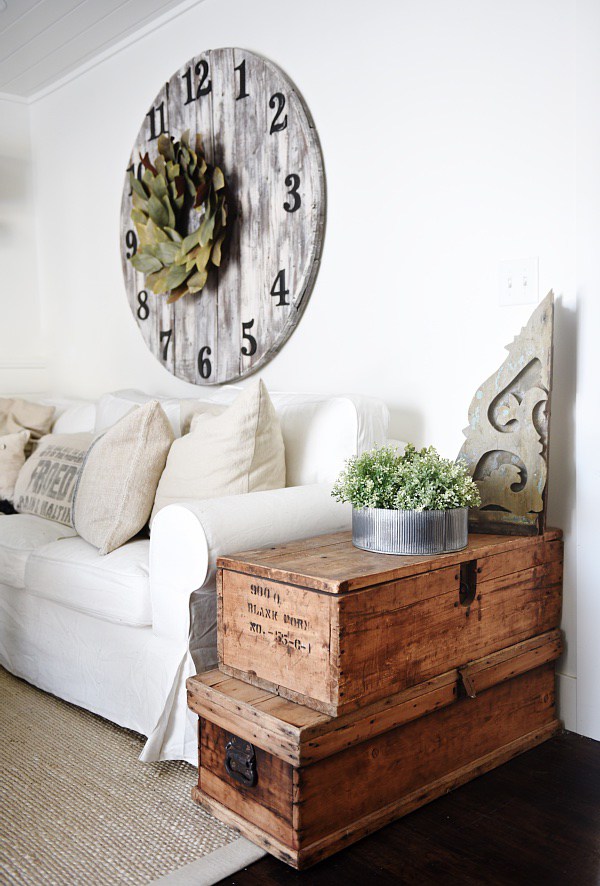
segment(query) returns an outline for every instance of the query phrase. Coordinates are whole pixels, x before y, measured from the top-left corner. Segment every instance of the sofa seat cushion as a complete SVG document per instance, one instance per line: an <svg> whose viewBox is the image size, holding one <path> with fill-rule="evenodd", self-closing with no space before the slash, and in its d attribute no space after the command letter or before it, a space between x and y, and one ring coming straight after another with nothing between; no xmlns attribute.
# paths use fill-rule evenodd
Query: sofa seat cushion
<svg viewBox="0 0 600 886"><path fill-rule="evenodd" d="M28 593L55 601L65 606L111 622L128 624L134 626L147 626L152 624L152 615L149 585L149 540L137 538L102 557L94 546L77 536L49 544L35 552L27 561L25 584Z"/></svg>
<svg viewBox="0 0 600 886"><path fill-rule="evenodd" d="M24 514L16 514L6 515L0 514L0 580L2 584L21 589L25 587L25 570L27 562L32 552L62 538L68 538L75 535L75 531L70 528L34 515Z"/></svg>

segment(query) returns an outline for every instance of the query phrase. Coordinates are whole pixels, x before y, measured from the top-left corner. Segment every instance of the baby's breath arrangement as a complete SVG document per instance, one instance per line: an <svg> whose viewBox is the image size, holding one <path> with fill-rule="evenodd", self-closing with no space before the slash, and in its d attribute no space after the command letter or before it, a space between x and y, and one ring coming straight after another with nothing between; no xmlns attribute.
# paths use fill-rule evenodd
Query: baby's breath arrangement
<svg viewBox="0 0 600 886"><path fill-rule="evenodd" d="M349 459L333 487L332 494L338 501L350 502L355 509L376 508L403 510L446 510L465 507L477 507L480 503L480 496L476 485L467 472L466 462L442 458L433 446L419 450L409 444L403 453L390 446L378 447Z"/></svg>

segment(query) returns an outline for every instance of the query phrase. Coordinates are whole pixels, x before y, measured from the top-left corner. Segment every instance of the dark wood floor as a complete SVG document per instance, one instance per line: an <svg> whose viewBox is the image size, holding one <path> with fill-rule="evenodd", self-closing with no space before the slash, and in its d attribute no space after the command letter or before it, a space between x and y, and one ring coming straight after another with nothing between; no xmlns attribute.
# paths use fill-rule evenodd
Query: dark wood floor
<svg viewBox="0 0 600 886"><path fill-rule="evenodd" d="M363 886L397 884L416 886L552 886L598 886L600 882L600 743L567 732L411 814L301 874L269 856L221 882L221 886L269 886L273 884L323 886Z"/></svg>

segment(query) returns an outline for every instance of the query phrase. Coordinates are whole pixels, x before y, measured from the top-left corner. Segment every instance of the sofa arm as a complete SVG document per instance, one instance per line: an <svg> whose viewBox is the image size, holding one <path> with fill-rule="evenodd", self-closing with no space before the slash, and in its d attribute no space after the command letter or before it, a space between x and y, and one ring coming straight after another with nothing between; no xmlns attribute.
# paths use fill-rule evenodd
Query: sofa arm
<svg viewBox="0 0 600 886"><path fill-rule="evenodd" d="M189 600L192 593L206 586L214 584L217 556L347 529L351 527L351 508L333 500L330 485L316 484L168 505L157 513L152 524L150 548L150 580L154 633L187 640L189 633Z"/></svg>

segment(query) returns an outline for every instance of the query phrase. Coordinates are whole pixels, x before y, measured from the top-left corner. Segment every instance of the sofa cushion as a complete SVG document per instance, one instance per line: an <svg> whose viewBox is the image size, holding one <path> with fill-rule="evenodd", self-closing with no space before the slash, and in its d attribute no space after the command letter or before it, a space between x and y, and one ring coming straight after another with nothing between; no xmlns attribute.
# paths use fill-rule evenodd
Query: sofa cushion
<svg viewBox="0 0 600 886"><path fill-rule="evenodd" d="M30 431L30 436L27 450L28 455L37 440L50 432L55 414L55 407L19 398L0 398L0 435L8 434L17 432L23 429Z"/></svg>
<svg viewBox="0 0 600 886"><path fill-rule="evenodd" d="M310 485L317 483L332 483L338 475L346 459L385 442L389 425L389 410L383 401L375 398L352 395L333 396L324 394L289 392L270 392L271 399L280 421L285 448L286 466L286 486ZM243 388L228 385L209 396L212 404L230 404Z"/></svg>
<svg viewBox="0 0 600 886"><path fill-rule="evenodd" d="M74 530L70 528L34 515L26 514L16 514L12 515L0 515L0 583L20 589L25 587L25 570L27 562L32 552L60 539L69 538L75 535Z"/></svg>
<svg viewBox="0 0 600 886"><path fill-rule="evenodd" d="M96 411L95 430L97 434L105 431L126 415L130 413L136 406L143 405L153 400L159 401L171 425L175 439L181 435L180 414L181 407L178 399L151 396L142 392L134 390L124 390L103 395L99 400Z"/></svg>
<svg viewBox="0 0 600 886"><path fill-rule="evenodd" d="M56 411L51 433L66 434L94 431L96 416L96 403L91 401L54 398L40 401L55 406Z"/></svg>
<svg viewBox="0 0 600 886"><path fill-rule="evenodd" d="M148 575L149 543L147 539L135 539L103 557L96 548L79 537L73 537L49 544L32 554L27 563L25 575L25 585L29 593L54 601L73 609L113 622L137 626L152 625L152 615Z"/></svg>
<svg viewBox="0 0 600 886"><path fill-rule="evenodd" d="M172 503L205 499L285 487L285 452L279 421L264 383L260 380L246 387L232 405L216 416L204 411L192 419L191 432L173 443L156 494L153 516L164 506Z"/></svg>
<svg viewBox="0 0 600 886"><path fill-rule="evenodd" d="M101 554L106 554L119 547L135 535L144 527L150 516L158 483L163 470L174 435L165 413L158 401L154 400L137 407L94 441L87 453L77 480L72 512L73 524L80 536L98 548Z"/></svg>
<svg viewBox="0 0 600 886"><path fill-rule="evenodd" d="M22 430L17 432L0 436L0 499L10 502L13 502L15 486L19 473L25 462L25 448L29 438L29 430Z"/></svg>

